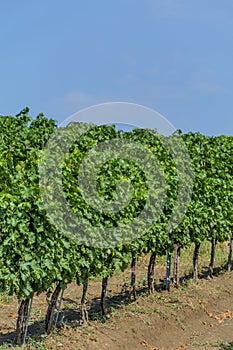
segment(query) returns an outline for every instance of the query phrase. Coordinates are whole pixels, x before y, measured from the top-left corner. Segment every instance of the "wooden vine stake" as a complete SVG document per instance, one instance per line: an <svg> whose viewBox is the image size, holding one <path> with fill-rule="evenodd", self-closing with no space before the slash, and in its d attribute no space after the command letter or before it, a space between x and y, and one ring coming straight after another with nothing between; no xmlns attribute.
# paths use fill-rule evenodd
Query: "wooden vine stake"
<svg viewBox="0 0 233 350"><path fill-rule="evenodd" d="M167 253L166 264L166 285L165 289L168 291L170 291L170 282L171 266L171 253L169 252Z"/></svg>
<svg viewBox="0 0 233 350"><path fill-rule="evenodd" d="M148 292L150 293L154 293L154 274L155 266L156 256L156 252L153 252L150 257L150 259L148 267L148 277L147 275L148 281Z"/></svg>
<svg viewBox="0 0 233 350"><path fill-rule="evenodd" d="M198 278L198 259L199 255L200 243L196 243L195 246L193 258L193 279L196 281Z"/></svg>
<svg viewBox="0 0 233 350"><path fill-rule="evenodd" d="M133 297L134 302L136 299L136 264L137 260L134 256L132 259L131 266L131 284L130 297Z"/></svg>
<svg viewBox="0 0 233 350"><path fill-rule="evenodd" d="M86 302L85 304L86 297L88 286L89 280L87 276L85 280L83 283L83 291L81 301L81 306L82 320L84 324L88 324L88 313L86 307Z"/></svg>
<svg viewBox="0 0 233 350"><path fill-rule="evenodd" d="M215 238L213 237L211 241L211 255L209 267L209 273L211 278L213 278L214 266L215 258L216 242Z"/></svg>
<svg viewBox="0 0 233 350"><path fill-rule="evenodd" d="M174 282L176 287L178 288L180 284L180 252L181 250L180 245L179 243L175 243L174 246Z"/></svg>
<svg viewBox="0 0 233 350"><path fill-rule="evenodd" d="M54 331L55 323L55 319L54 317L60 292L61 292L62 289L60 281L56 286L55 290L52 295L47 311L45 321L45 329L47 333L48 334L52 333L53 329Z"/></svg>
<svg viewBox="0 0 233 350"><path fill-rule="evenodd" d="M105 316L106 314L106 308L105 304L106 298L107 289L108 281L108 277L104 277L102 280L102 284L101 301L101 307L102 315Z"/></svg>
<svg viewBox="0 0 233 350"><path fill-rule="evenodd" d="M20 306L18 310L18 316L16 330L16 339L17 345L22 346L25 344L28 327L28 326L30 315L32 304L32 299L24 299L26 300L22 300Z"/></svg>
<svg viewBox="0 0 233 350"><path fill-rule="evenodd" d="M232 263L232 255L233 241L233 237L230 238L229 247L229 251L228 260L227 267L227 271L231 271Z"/></svg>
<svg viewBox="0 0 233 350"><path fill-rule="evenodd" d="M58 304L57 314L56 315L54 324L54 328L56 328L56 327L58 320L60 312L62 302L64 293L64 289L62 289L62 291Z"/></svg>

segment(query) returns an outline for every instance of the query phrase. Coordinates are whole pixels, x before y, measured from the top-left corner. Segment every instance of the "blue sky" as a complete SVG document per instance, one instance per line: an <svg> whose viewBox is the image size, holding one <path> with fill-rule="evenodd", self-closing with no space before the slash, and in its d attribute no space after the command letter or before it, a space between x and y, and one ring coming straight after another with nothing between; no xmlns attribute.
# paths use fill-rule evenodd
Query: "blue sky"
<svg viewBox="0 0 233 350"><path fill-rule="evenodd" d="M61 121L81 109L101 102L118 101L132 102L153 108L164 116L177 128L187 131L198 131L210 135L226 134L232 136L233 128L233 0L133 0L68 0L64 1L54 0L39 1L25 0L8 0L0 2L0 78L0 115L16 114L26 106L30 107L33 117L40 112Z"/></svg>

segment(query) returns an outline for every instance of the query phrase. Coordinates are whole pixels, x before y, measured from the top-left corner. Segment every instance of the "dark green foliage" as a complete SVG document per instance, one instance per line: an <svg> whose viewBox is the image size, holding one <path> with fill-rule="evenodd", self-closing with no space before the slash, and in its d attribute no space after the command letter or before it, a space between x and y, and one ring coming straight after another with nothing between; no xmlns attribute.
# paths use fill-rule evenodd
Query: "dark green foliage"
<svg viewBox="0 0 233 350"><path fill-rule="evenodd" d="M146 253L150 253L155 257L172 251L174 244L178 244L181 248L193 242L198 245L205 240L220 242L229 240L232 235L233 182L232 175L232 152L233 148L232 137L221 136L217 137L209 137L196 133L183 134L177 133L168 139L150 130L135 130L126 133L116 131L114 126L94 127L86 132L69 147L69 155L62 160L62 184L57 177L47 178L48 196L50 196L50 180L54 186L63 186L65 197L74 214L88 221L93 227L104 228L122 228L140 215L150 196L149 182L154 180L147 177L142 169L129 158L113 158L102 164L97 173L97 193L106 201L120 201L124 196L116 191L118 183L124 181L131 184L134 192L128 204L116 212L104 212L93 206L84 199L77 180L82 162L90 151L103 141L113 140L137 142L144 147L156 158L161 171L155 179L155 198L160 198L163 194L162 188L163 180L166 198L157 221L152 223L146 231L136 235L132 241L124 241L120 235L116 238L117 244L103 248L86 244L66 235L51 223L46 214L46 207L42 201L39 183L39 166L43 157L42 150L48 140L56 129L56 122L45 117L41 114L33 121L28 114L29 110L25 109L15 117L0 117L0 262L0 290L10 294L16 294L21 300L32 298L34 293L51 293L55 285L59 284L63 290L67 284L75 280L83 283L91 276L101 276L105 280L118 270L122 271L135 259ZM170 150L178 154L183 151L178 144L181 139L186 145L191 158L194 174L194 182L192 187L191 169L188 169L189 163L185 157L175 157ZM192 191L192 198L184 216L175 206L179 196L186 200L186 188ZM58 190L51 198L56 208L60 213L59 220L64 221L61 194ZM149 210L160 210L157 201L152 197L149 201ZM50 165L50 169L56 174L56 158ZM63 146L72 135L67 133ZM54 151L60 152L54 142ZM95 163L89 170L95 171ZM150 164L149 160L145 157L145 163ZM93 243L97 239L93 234ZM96 159L101 148L96 152Z"/></svg>

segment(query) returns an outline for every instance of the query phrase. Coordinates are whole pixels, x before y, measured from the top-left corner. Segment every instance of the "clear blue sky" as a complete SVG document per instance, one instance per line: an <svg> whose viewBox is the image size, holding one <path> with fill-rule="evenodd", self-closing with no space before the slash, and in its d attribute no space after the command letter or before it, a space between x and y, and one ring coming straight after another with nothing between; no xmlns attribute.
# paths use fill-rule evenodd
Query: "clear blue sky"
<svg viewBox="0 0 233 350"><path fill-rule="evenodd" d="M40 0L9 0L0 2L0 78L0 115L16 114L26 106L30 107L33 116L41 112L60 121L82 108L98 103L112 101L120 101L133 102L153 108L166 117L177 128L187 131L199 131L208 135L233 134L233 0L84 0Z"/></svg>

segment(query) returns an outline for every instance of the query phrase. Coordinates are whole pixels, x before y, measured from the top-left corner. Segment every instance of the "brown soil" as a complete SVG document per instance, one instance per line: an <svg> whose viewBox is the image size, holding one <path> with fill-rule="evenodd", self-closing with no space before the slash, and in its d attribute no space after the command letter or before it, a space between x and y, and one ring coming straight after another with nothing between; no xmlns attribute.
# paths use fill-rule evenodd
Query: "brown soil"
<svg viewBox="0 0 233 350"><path fill-rule="evenodd" d="M129 271L113 277L109 282L107 304L109 314L105 319L101 315L99 309L99 299L101 283L92 281L88 290L87 305L89 312L89 325L80 325L80 305L81 287L70 285L65 292L60 317L60 328L53 334L42 339L44 331L44 325L42 321L44 317L47 304L44 295L34 298L29 330L28 344L24 349L61 349L82 350L86 349L93 350L137 350L174 349L178 350L185 349L191 350L218 349L233 350L233 272L226 273L220 270L216 270L217 275L212 279L202 278L194 284L187 274L179 290L173 286L169 293L163 290L164 267L160 267L156 272L157 291L152 295L148 295L145 289L146 264L142 263L138 266L137 282L137 302L130 302L126 292L128 289ZM17 300L13 298L0 297L0 345L0 349L5 349L4 343L13 341L15 336L14 332L17 314Z"/></svg>

